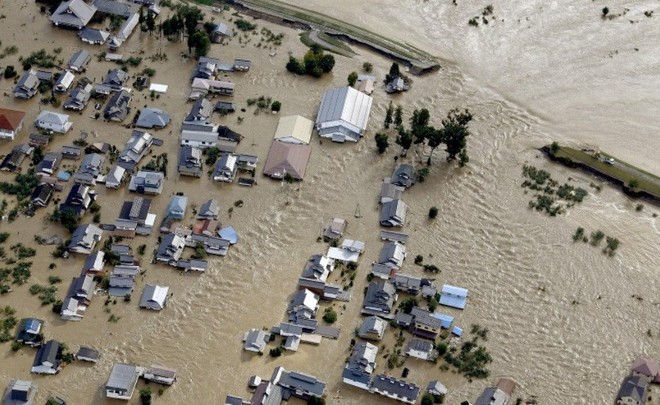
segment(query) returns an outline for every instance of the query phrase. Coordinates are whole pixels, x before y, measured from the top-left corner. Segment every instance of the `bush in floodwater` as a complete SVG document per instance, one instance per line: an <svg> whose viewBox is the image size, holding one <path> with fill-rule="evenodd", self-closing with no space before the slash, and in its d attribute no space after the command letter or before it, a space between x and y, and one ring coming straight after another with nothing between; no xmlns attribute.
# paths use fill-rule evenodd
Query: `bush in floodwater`
<svg viewBox="0 0 660 405"><path fill-rule="evenodd" d="M429 211L428 215L429 219L434 219L437 217L438 213L438 208L434 206L429 209Z"/></svg>

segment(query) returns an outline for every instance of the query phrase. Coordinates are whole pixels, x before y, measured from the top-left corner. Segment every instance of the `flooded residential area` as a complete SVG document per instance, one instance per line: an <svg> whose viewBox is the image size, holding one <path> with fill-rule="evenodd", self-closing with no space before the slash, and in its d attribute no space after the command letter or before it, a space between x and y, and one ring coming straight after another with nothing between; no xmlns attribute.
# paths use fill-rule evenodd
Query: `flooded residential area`
<svg viewBox="0 0 660 405"><path fill-rule="evenodd" d="M3 404L398 404L660 404L660 229L659 96L660 5L650 2L497 1L471 4L447 0L382 1L205 1L79 0L36 2L0 1L0 358L0 393Z"/></svg>

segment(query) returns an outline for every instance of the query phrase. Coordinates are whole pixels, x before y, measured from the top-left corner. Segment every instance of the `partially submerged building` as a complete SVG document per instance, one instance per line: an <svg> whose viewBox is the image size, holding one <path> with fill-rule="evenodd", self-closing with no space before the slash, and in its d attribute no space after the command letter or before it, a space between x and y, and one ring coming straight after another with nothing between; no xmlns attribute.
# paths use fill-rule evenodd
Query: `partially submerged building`
<svg viewBox="0 0 660 405"><path fill-rule="evenodd" d="M346 86L327 90L323 97L316 120L316 128L320 136L324 138L328 138L335 142L343 143L347 141L356 142L362 137L367 127L372 101L372 97L351 87Z"/></svg>
<svg viewBox="0 0 660 405"><path fill-rule="evenodd" d="M263 173L268 176L278 179L282 179L289 178L297 180L302 180L304 176L311 152L310 145L285 143L276 140L273 141L264 166Z"/></svg>

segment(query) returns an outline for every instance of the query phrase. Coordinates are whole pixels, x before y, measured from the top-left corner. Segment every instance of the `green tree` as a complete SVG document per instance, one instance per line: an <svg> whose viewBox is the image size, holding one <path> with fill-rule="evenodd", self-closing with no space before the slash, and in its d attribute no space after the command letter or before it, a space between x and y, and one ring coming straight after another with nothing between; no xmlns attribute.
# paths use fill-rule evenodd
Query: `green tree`
<svg viewBox="0 0 660 405"><path fill-rule="evenodd" d="M202 31L196 31L188 40L188 44L189 50L195 49L195 56L198 58L206 55L210 49L211 42L206 32Z"/></svg>
<svg viewBox="0 0 660 405"><path fill-rule="evenodd" d="M433 405L434 403L432 394L428 393L428 392L424 394L421 401L421 405Z"/></svg>
<svg viewBox="0 0 660 405"><path fill-rule="evenodd" d="M156 25L154 13L150 8L147 12L146 19L146 23L147 31L151 34L152 34L156 27Z"/></svg>
<svg viewBox="0 0 660 405"><path fill-rule="evenodd" d="M368 73L372 71L373 69L373 65L369 62L364 62L362 66L364 71Z"/></svg>
<svg viewBox="0 0 660 405"><path fill-rule="evenodd" d="M410 132L405 130L403 127L399 127L398 137L397 135L396 143L401 146L404 151L404 153L410 148L413 142L413 138L411 133Z"/></svg>
<svg viewBox="0 0 660 405"><path fill-rule="evenodd" d="M550 147L552 155L556 155L556 154L560 149L561 148L558 142L554 141L553 143L552 141L551 147Z"/></svg>
<svg viewBox="0 0 660 405"><path fill-rule="evenodd" d="M378 150L378 154L383 154L387 149L389 145L388 139L388 135L385 133L377 133L375 136L376 145Z"/></svg>
<svg viewBox="0 0 660 405"><path fill-rule="evenodd" d="M387 108L384 122L384 126L387 130L389 128L393 121L393 108L392 101L390 101L388 108Z"/></svg>
<svg viewBox="0 0 660 405"><path fill-rule="evenodd" d="M319 65L323 72L327 73L331 72L334 67L335 63L335 60L333 55L329 54L326 54L322 55L319 61Z"/></svg>
<svg viewBox="0 0 660 405"><path fill-rule="evenodd" d="M602 16L605 17L609 14L609 9L608 7L604 7L602 10Z"/></svg>
<svg viewBox="0 0 660 405"><path fill-rule="evenodd" d="M337 314L335 310L331 307L330 307L325 310L325 312L323 316L323 320L329 324L333 324L337 319Z"/></svg>
<svg viewBox="0 0 660 405"><path fill-rule="evenodd" d="M386 77L385 81L388 83L394 79L398 77L400 77L400 69L398 63L394 62L391 66L389 72L386 76Z"/></svg>
<svg viewBox="0 0 660 405"><path fill-rule="evenodd" d="M430 114L427 108L423 108L419 110L417 109L413 110L413 114L410 120L411 126L411 133L414 138L414 143L417 144L423 143L426 139L430 131L428 125L430 117Z"/></svg>
<svg viewBox="0 0 660 405"><path fill-rule="evenodd" d="M402 127L403 123L403 115L402 108L399 104L396 108L394 116L394 123L396 127Z"/></svg>
<svg viewBox="0 0 660 405"><path fill-rule="evenodd" d="M286 69L290 72L294 73L295 74L305 74L305 68L303 64L301 64L299 60L292 56L290 56L288 61L286 65Z"/></svg>
<svg viewBox="0 0 660 405"><path fill-rule="evenodd" d="M281 102L277 101L273 101L271 105L271 110L275 112L279 112L281 109Z"/></svg>
<svg viewBox="0 0 660 405"><path fill-rule="evenodd" d="M461 158L459 164L463 165L469 161L467 154L467 138L470 134L468 126L473 117L471 113L466 109L462 111L458 109L452 109L448 114L447 118L442 121L443 127L441 133L442 142L446 145L447 161L456 160L457 156Z"/></svg>
<svg viewBox="0 0 660 405"><path fill-rule="evenodd" d="M141 389L139 393L140 395L141 404L144 405L149 405L151 404L152 396L152 392L150 387L146 387L146 388Z"/></svg>
<svg viewBox="0 0 660 405"><path fill-rule="evenodd" d="M350 87L354 86L358 78L358 76L357 72L354 71L350 73L347 78L348 84Z"/></svg>

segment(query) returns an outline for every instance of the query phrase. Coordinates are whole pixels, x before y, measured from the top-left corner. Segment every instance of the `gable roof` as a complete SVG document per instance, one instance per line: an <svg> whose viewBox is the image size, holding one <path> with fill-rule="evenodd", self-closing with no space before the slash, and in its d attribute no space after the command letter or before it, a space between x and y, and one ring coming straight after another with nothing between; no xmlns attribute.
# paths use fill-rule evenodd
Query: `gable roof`
<svg viewBox="0 0 660 405"><path fill-rule="evenodd" d="M81 28L85 26L92 18L96 11L96 7L88 4L81 0L69 0L61 3L49 19L56 25L66 25Z"/></svg>
<svg viewBox="0 0 660 405"><path fill-rule="evenodd" d="M274 137L274 139L278 139L284 142L309 144L314 126L314 123L310 120L299 115L294 115L280 118Z"/></svg>
<svg viewBox="0 0 660 405"><path fill-rule="evenodd" d="M327 90L324 95L320 106L316 121L316 125L320 135L330 137L336 132L357 140L366 129L373 99L369 96L351 87L347 86Z"/></svg>
<svg viewBox="0 0 660 405"><path fill-rule="evenodd" d="M307 145L289 144L275 140L273 141L264 166L264 174L277 178L283 178L288 174L297 180L302 180L304 176L311 152L311 147Z"/></svg>
<svg viewBox="0 0 660 405"><path fill-rule="evenodd" d="M5 130L12 131L16 131L20 127L26 112L21 111L8 109L4 108L0 108L0 129Z"/></svg>
<svg viewBox="0 0 660 405"><path fill-rule="evenodd" d="M657 362L652 359L643 357L638 357L632 364L631 371L651 378L657 380L655 381L660 381L660 367Z"/></svg>
<svg viewBox="0 0 660 405"><path fill-rule="evenodd" d="M170 115L166 112L160 109L156 108L143 108L140 113L135 125L138 127L147 128L162 128L168 125L170 121Z"/></svg>

